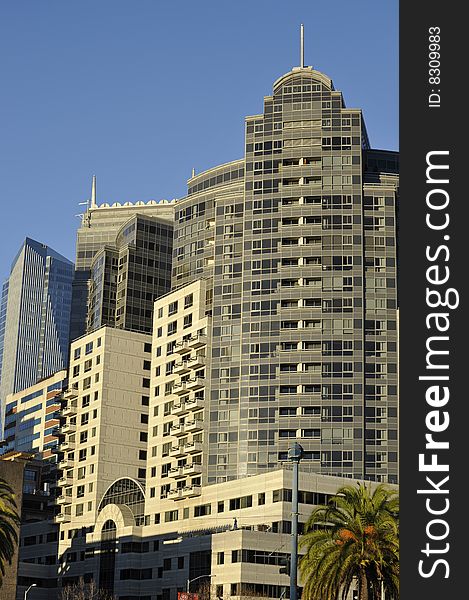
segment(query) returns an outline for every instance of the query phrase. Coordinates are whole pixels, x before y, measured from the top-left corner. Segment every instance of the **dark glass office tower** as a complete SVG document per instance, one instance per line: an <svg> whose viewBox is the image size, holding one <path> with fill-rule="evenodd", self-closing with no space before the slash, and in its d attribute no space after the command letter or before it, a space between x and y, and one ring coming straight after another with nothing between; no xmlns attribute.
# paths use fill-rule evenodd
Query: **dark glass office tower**
<svg viewBox="0 0 469 600"><path fill-rule="evenodd" d="M74 267L73 263L47 246L27 237L13 262L9 278L3 289L0 328L1 352L0 393L3 414L6 395L23 389L67 366L69 346L69 332L72 284Z"/></svg>
<svg viewBox="0 0 469 600"><path fill-rule="evenodd" d="M153 304L156 298L170 291L173 226L169 221L160 218L141 215L137 214L126 222L117 233L114 245L105 245L93 258L90 271L91 275L87 323L87 330L90 332L104 325L144 333L150 333L152 329L153 315Z"/></svg>
<svg viewBox="0 0 469 600"><path fill-rule="evenodd" d="M264 100L264 113L246 118L245 158L199 174L189 181L188 196L177 203L174 248L173 289L204 276L213 290L212 339L206 433L208 440L207 483L228 480L276 468L287 458L287 448L295 438L306 449L301 468L320 473L393 482L397 481L397 353L396 208L398 193L398 154L371 149L361 110L348 108L328 77L310 67L298 67L274 82L273 94Z"/></svg>
<svg viewBox="0 0 469 600"><path fill-rule="evenodd" d="M135 203L127 202L123 204L117 203L110 204L104 203L97 205L96 200L96 188L93 184L91 203L83 215L81 226L77 232L76 255L76 265L73 285L72 310L70 332L70 339L73 340L85 334L90 321L96 322L96 318L88 315L88 305L94 302L90 297L92 263L95 256L107 246L115 247L116 236L123 225L137 214L157 217L172 224L174 217L174 201L162 200L158 202L151 200L146 203L139 201Z"/></svg>

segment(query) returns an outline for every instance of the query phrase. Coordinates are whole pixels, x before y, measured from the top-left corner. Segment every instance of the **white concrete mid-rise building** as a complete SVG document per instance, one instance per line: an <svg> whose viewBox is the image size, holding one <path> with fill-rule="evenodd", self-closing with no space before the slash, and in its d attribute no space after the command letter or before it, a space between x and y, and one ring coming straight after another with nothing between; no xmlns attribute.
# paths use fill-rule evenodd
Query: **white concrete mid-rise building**
<svg viewBox="0 0 469 600"><path fill-rule="evenodd" d="M55 519L61 525L60 532L59 559L65 554L70 562L70 547L76 544L77 531L82 532L89 528L93 528L101 499L110 486L117 480L123 477L132 478L144 485L146 473L148 415L150 380L151 338L143 334L105 327L74 341L71 347L71 360L69 376L69 388L64 395L68 401L62 412L64 419L61 428L63 439L60 445L63 476L58 482L63 490L57 501L61 508Z"/></svg>

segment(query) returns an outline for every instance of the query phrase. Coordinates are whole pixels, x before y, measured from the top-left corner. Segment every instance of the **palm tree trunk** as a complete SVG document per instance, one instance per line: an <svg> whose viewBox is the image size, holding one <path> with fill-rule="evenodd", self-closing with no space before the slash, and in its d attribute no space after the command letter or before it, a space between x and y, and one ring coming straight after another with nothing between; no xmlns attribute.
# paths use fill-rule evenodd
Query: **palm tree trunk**
<svg viewBox="0 0 469 600"><path fill-rule="evenodd" d="M365 571L361 568L359 575L359 585L358 594L359 600L367 600L369 599L368 588L368 583Z"/></svg>

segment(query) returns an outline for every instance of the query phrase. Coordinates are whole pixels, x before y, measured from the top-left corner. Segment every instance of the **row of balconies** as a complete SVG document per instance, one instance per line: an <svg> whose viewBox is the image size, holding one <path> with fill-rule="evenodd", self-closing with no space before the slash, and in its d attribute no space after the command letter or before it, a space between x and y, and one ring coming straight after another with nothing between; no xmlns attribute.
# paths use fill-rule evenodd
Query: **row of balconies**
<svg viewBox="0 0 469 600"><path fill-rule="evenodd" d="M183 354L190 350L195 349L201 348L207 344L207 336L203 334L194 334L189 337L185 339L179 341L175 344L174 351L175 352Z"/></svg>
<svg viewBox="0 0 469 600"><path fill-rule="evenodd" d="M175 416L180 416L199 409L204 408L204 399L196 397L184 401L180 400L174 403L171 410L171 414Z"/></svg>
<svg viewBox="0 0 469 600"><path fill-rule="evenodd" d="M195 433L203 430L203 419L195 419L181 423L175 423L171 425L170 431L171 435L177 437L182 436L188 433Z"/></svg>
<svg viewBox="0 0 469 600"><path fill-rule="evenodd" d="M202 472L202 464L191 463L185 465L181 467L174 467L169 470L169 477L175 479L179 479L183 478L187 476L191 476L200 475Z"/></svg>
<svg viewBox="0 0 469 600"><path fill-rule="evenodd" d="M173 446L169 452L169 456L173 458L180 458L184 456L198 453L203 451L203 444L200 442L196 442L192 441L187 443L184 445Z"/></svg>
<svg viewBox="0 0 469 600"><path fill-rule="evenodd" d="M206 362L205 359L205 355L196 355L191 355L187 358L185 357L180 361L175 364L173 372L176 374L183 374L190 371L192 369L197 369L205 366Z"/></svg>
<svg viewBox="0 0 469 600"><path fill-rule="evenodd" d="M205 386L206 381L204 378L197 377L191 378L186 380L175 383L172 389L172 392L177 395L183 394L189 391L193 391L201 389Z"/></svg>
<svg viewBox="0 0 469 600"><path fill-rule="evenodd" d="M201 495L201 485L191 485L193 486L188 486L181 488L174 488L170 489L167 495L168 499L179 500L186 498L196 497Z"/></svg>

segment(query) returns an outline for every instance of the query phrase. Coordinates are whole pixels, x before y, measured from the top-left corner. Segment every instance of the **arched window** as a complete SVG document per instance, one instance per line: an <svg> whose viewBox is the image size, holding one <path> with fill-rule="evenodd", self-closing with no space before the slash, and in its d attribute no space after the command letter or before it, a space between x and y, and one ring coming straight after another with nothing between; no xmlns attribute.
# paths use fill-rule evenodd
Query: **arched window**
<svg viewBox="0 0 469 600"><path fill-rule="evenodd" d="M135 480L128 478L123 478L114 482L108 489L101 500L98 511L99 513L107 504L123 505L127 506L131 511L135 519L136 525L143 525L144 517L144 502L145 500L143 487Z"/></svg>

